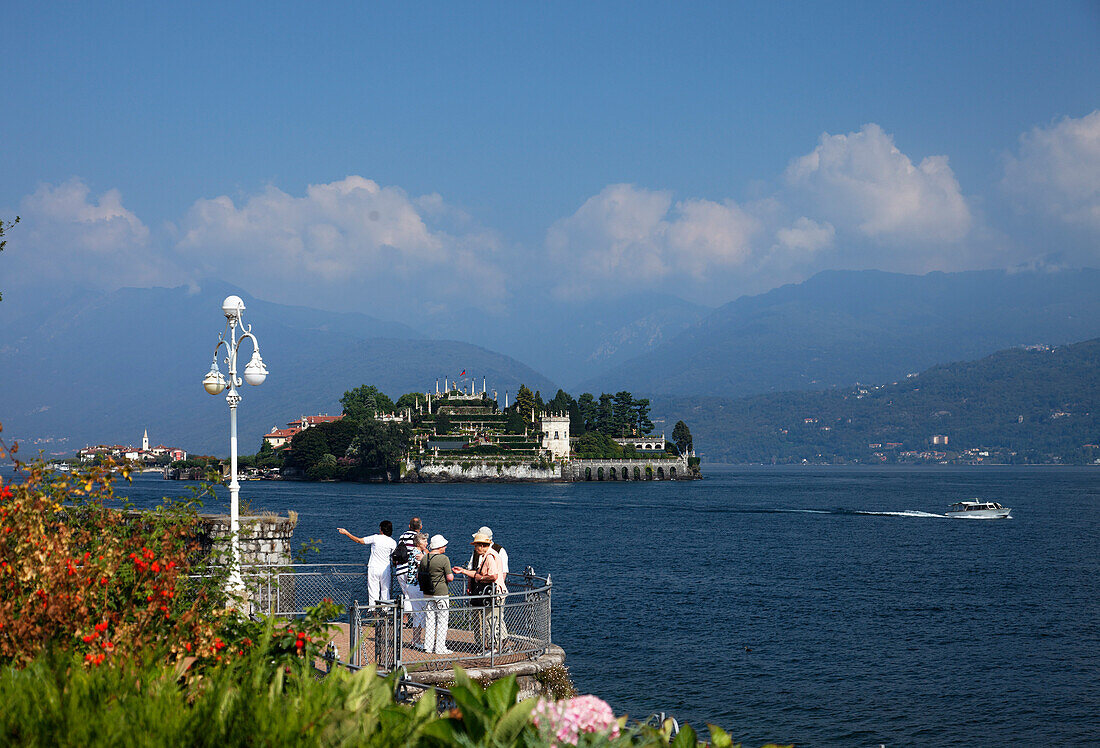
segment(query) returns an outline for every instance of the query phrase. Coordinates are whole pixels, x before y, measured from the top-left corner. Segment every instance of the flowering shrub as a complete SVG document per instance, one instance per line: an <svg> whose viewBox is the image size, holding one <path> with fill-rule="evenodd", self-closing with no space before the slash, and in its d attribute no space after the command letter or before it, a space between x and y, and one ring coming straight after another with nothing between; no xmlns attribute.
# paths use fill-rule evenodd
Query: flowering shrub
<svg viewBox="0 0 1100 748"><path fill-rule="evenodd" d="M566 700L556 701L540 699L535 707L532 719L533 723L554 747L561 745L577 745L582 734L591 733L599 733L613 739L619 736L620 725L609 704L595 696L585 695Z"/></svg>
<svg viewBox="0 0 1100 748"><path fill-rule="evenodd" d="M51 473L40 461L22 467L23 481L0 486L0 662L28 663L46 646L78 651L89 666L151 650L170 655L213 651L213 586L190 583L185 576L195 562L197 514L173 506L149 513L129 514L105 505L112 497L110 465L67 474Z"/></svg>
<svg viewBox="0 0 1100 748"><path fill-rule="evenodd" d="M40 461L26 464L15 461L22 478L19 483L0 484L0 664L26 665L45 650L71 651L89 668L114 661L151 658L203 667L241 656L261 638L264 624L243 618L224 605L225 568L211 568L200 551L198 514L193 503L167 502L153 512L129 512L107 505L114 500L110 462L68 474L51 471ZM284 664L312 661L326 641L323 617L335 615L331 604L313 612L303 620L282 624L269 640L267 656Z"/></svg>

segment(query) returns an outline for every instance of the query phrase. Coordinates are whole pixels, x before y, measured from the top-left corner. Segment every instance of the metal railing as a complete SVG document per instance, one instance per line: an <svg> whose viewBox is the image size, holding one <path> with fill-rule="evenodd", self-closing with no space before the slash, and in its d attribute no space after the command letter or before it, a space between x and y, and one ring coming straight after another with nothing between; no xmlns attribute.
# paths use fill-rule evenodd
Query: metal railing
<svg viewBox="0 0 1100 748"><path fill-rule="evenodd" d="M411 600L408 611L400 600L368 606L355 603L349 611L348 621L350 664L357 666L372 662L384 673L403 668L407 671L438 669L460 663L467 667L492 666L530 659L545 653L551 643L551 580L531 574L509 574L507 578L508 594L488 595L465 595L465 579L451 582L449 596Z"/></svg>
<svg viewBox="0 0 1100 748"><path fill-rule="evenodd" d="M366 589L366 567L362 564L292 564L267 566L255 565L243 567L242 575L247 597L256 612L269 615L293 617L303 615L307 609L317 606L327 599L347 609L354 605L356 599L362 597Z"/></svg>
<svg viewBox="0 0 1100 748"><path fill-rule="evenodd" d="M347 613L334 623L347 633L333 641L338 660L355 667L373 664L382 672L428 670L460 663L468 667L491 666L533 658L545 653L551 642L551 579L528 572L507 574L507 595L466 595L466 578L457 579L449 584L449 597L401 600L366 605L367 576L364 564L292 564L246 567L241 571L247 595L254 612L283 617L296 617L327 600L342 606Z"/></svg>

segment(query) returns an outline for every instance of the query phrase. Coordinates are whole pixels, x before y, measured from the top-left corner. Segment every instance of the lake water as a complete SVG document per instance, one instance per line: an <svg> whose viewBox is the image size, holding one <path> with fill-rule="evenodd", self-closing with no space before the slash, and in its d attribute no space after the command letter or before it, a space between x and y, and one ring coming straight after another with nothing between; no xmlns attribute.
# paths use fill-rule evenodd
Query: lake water
<svg viewBox="0 0 1100 748"><path fill-rule="evenodd" d="M337 535L336 525L367 535L385 518L402 530L413 513L452 541L452 558L464 558L471 533L486 523L508 550L513 571L528 565L554 578L553 634L581 691L595 693L636 718L662 710L694 725L721 724L748 747L772 741L836 746L1100 744L1100 470L1083 468L705 468L708 478L697 482L460 485L378 485L251 482L242 485L242 498L258 508L299 511L297 538L321 540L320 562L363 561L361 547ZM947 504L978 495L1014 508L1012 520L979 521L942 518ZM187 486L146 475L119 489L144 506L160 495L183 495ZM206 508L227 511L225 501Z"/></svg>

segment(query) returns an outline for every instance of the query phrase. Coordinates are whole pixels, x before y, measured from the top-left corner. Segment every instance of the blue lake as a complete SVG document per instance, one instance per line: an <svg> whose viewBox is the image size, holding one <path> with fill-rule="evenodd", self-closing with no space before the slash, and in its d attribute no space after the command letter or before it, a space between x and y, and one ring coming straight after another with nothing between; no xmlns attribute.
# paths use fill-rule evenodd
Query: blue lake
<svg viewBox="0 0 1100 748"><path fill-rule="evenodd" d="M472 532L486 523L508 550L514 571L528 564L555 581L553 633L582 692L596 693L635 718L662 710L694 725L719 723L749 747L771 740L808 745L869 746L1100 743L1100 470L1084 468L705 468L708 478L697 482L461 485L379 485L248 482L241 495L256 508L299 511L298 540L320 539L319 562L363 561L361 547L337 535L337 525L368 535L383 518L402 529L413 514L452 541L452 558L463 557ZM1013 508L1012 520L978 521L939 517L951 502L978 495ZM117 489L143 507L162 495L183 496L189 486L144 475ZM207 510L227 511L223 502L207 502Z"/></svg>

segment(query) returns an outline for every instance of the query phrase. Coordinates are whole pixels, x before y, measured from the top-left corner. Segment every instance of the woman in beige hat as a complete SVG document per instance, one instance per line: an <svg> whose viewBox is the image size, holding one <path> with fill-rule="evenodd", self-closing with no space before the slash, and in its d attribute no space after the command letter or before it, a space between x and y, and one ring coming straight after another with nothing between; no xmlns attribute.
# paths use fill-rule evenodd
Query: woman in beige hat
<svg viewBox="0 0 1100 748"><path fill-rule="evenodd" d="M483 654L492 648L498 649L506 634L503 617L504 605L507 593L504 570L500 558L493 548L492 539L486 534L479 532L474 534L472 544L476 555L469 569L457 566L452 569L455 574L462 574L468 578L467 592L472 595L484 595L483 601L473 600L472 604L481 606L480 624L476 632L476 646Z"/></svg>

